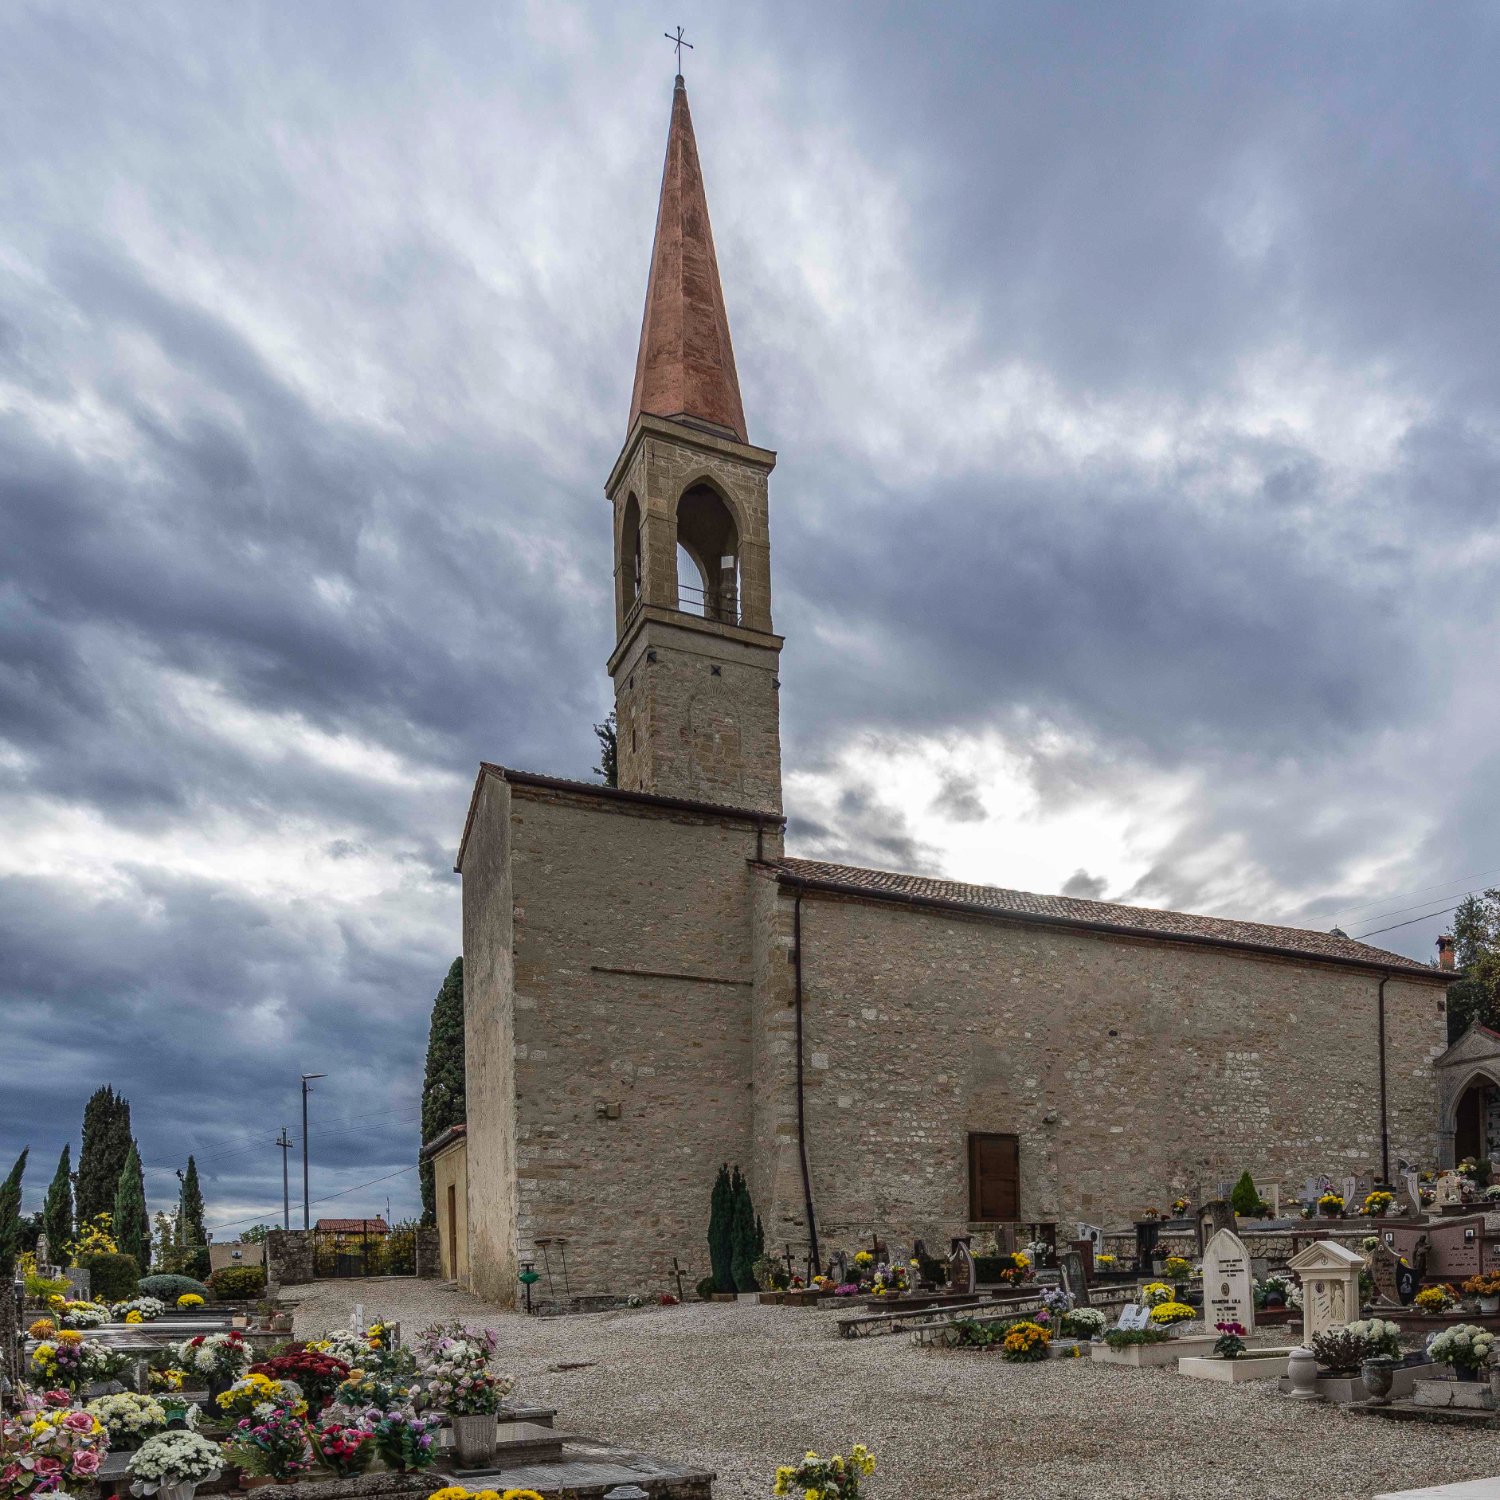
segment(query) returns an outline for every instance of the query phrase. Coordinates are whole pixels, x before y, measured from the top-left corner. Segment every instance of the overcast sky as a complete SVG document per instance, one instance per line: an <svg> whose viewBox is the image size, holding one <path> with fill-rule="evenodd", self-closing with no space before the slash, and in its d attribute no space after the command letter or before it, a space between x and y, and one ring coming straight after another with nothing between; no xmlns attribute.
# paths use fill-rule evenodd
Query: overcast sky
<svg viewBox="0 0 1500 1500"><path fill-rule="evenodd" d="M661 32L678 21L752 440L780 451L772 486L774 617L784 635L784 745L792 852L1363 934L1443 905L1500 874L1496 677L1500 468L1500 13L1483 4L908 5L371 3L16 4L0 9L0 730L0 1146L34 1148L33 1203L93 1088L110 1081L131 1099L155 1207L195 1150L218 1237L280 1205L279 1125L297 1130L297 1073L316 1070L313 1195L332 1213L411 1212L422 1056L431 999L460 943L454 853L478 760L586 777L609 696L611 529L601 487L624 436L674 62ZM1426 959L1440 915L1375 939Z"/></svg>

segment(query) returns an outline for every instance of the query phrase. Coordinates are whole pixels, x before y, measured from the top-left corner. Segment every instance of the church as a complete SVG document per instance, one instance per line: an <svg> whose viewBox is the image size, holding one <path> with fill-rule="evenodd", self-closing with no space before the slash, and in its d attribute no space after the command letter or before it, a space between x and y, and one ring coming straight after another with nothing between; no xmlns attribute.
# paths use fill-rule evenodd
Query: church
<svg viewBox="0 0 1500 1500"><path fill-rule="evenodd" d="M449 1272L495 1303L512 1304L523 1264L563 1266L571 1295L675 1292L674 1262L693 1283L708 1270L705 1231L718 1164L742 1167L772 1246L822 1258L871 1234L946 1246L950 1236L1012 1222L1121 1222L1249 1168L1264 1193L1324 1171L1388 1177L1401 1159L1431 1165L1439 1152L1440 1102L1433 1062L1446 1049L1445 972L1335 934L1009 890L787 857L778 728L782 682L772 604L770 493L776 453L755 443L742 405L686 89L677 77L625 443L605 484L613 529L618 787L481 764L458 851L463 901L467 1123L434 1145ZM694 581L679 580L679 548L692 560Z"/></svg>

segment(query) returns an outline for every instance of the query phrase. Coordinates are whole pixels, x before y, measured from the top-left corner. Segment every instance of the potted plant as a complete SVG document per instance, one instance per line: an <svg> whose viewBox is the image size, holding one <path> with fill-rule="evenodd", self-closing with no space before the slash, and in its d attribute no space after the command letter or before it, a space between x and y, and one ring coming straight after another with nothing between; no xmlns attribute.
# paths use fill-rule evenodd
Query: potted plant
<svg viewBox="0 0 1500 1500"><path fill-rule="evenodd" d="M1362 1210L1365 1215L1372 1217L1382 1217L1386 1215L1394 1204L1394 1195L1388 1191L1378 1189L1369 1193L1364 1199L1362 1205Z"/></svg>
<svg viewBox="0 0 1500 1500"><path fill-rule="evenodd" d="M1189 1305L1173 1300L1169 1300L1152 1306L1150 1316L1153 1326L1167 1329L1174 1337L1180 1336L1197 1317L1197 1310Z"/></svg>
<svg viewBox="0 0 1500 1500"><path fill-rule="evenodd" d="M1002 1353L1005 1359L1014 1362L1031 1362L1047 1359L1051 1337L1049 1330L1034 1321L1022 1319L1013 1323L1006 1329L1003 1340Z"/></svg>
<svg viewBox="0 0 1500 1500"><path fill-rule="evenodd" d="M177 1364L183 1369L206 1379L211 1399L223 1393L248 1369L252 1358L252 1347L239 1331L231 1330L226 1333L199 1335L184 1342L174 1351Z"/></svg>
<svg viewBox="0 0 1500 1500"><path fill-rule="evenodd" d="M315 1428L312 1434L313 1445L320 1462L339 1478L351 1478L363 1473L369 1466L375 1455L375 1437L372 1429L364 1425L327 1422Z"/></svg>
<svg viewBox="0 0 1500 1500"><path fill-rule="evenodd" d="M1245 1351L1245 1327L1237 1321L1231 1320L1216 1323L1215 1328L1219 1335L1213 1347L1214 1354L1225 1359L1238 1359Z"/></svg>
<svg viewBox="0 0 1500 1500"><path fill-rule="evenodd" d="M262 1411L241 1420L225 1450L226 1456L249 1477L249 1482L242 1481L242 1488L256 1488L255 1479L267 1483L284 1483L306 1473L313 1467L314 1459L310 1434L306 1421L289 1408L273 1405L269 1411Z"/></svg>
<svg viewBox="0 0 1500 1500"><path fill-rule="evenodd" d="M191 1500L199 1484L217 1478L223 1467L221 1450L217 1444L193 1432L173 1431L150 1437L131 1457L127 1468L132 1480L132 1493L138 1496L159 1496L161 1500Z"/></svg>
<svg viewBox="0 0 1500 1500"><path fill-rule="evenodd" d="M1341 1217L1345 1207L1345 1201L1343 1197L1333 1192L1326 1192L1317 1199L1317 1209L1324 1217L1333 1218Z"/></svg>
<svg viewBox="0 0 1500 1500"><path fill-rule="evenodd" d="M1492 1273L1487 1274L1481 1273L1467 1279L1462 1285L1463 1291L1478 1298L1479 1310L1481 1314L1494 1314L1500 1311L1500 1274Z"/></svg>
<svg viewBox="0 0 1500 1500"><path fill-rule="evenodd" d="M846 1460L841 1454L825 1459L810 1450L797 1464L777 1467L771 1492L778 1497L801 1497L812 1495L821 1500L861 1500L861 1480L874 1471L875 1459L863 1444L855 1444Z"/></svg>
<svg viewBox="0 0 1500 1500"><path fill-rule="evenodd" d="M1369 1337L1354 1330L1353 1324L1342 1327L1326 1330L1314 1337L1309 1346L1318 1363L1334 1375L1351 1376L1356 1373L1371 1350Z"/></svg>
<svg viewBox="0 0 1500 1500"><path fill-rule="evenodd" d="M1446 1313L1457 1305L1458 1299L1447 1285L1440 1284L1424 1288L1416 1294L1413 1305L1422 1312L1433 1315Z"/></svg>
<svg viewBox="0 0 1500 1500"><path fill-rule="evenodd" d="M1192 1274L1191 1262L1184 1257L1176 1255L1168 1255L1163 1262L1163 1273L1174 1285L1178 1294L1183 1293ZM1182 1300L1180 1294L1177 1300Z"/></svg>
<svg viewBox="0 0 1500 1500"><path fill-rule="evenodd" d="M28 1394L15 1416L0 1407L0 1494L26 1495L40 1481L40 1488L80 1492L94 1484L109 1441L102 1423L88 1411L72 1408L64 1394L53 1391L44 1396Z"/></svg>
<svg viewBox="0 0 1500 1500"><path fill-rule="evenodd" d="M442 1422L441 1416L434 1412L420 1414L407 1407L397 1407L378 1416L372 1425L378 1454L390 1469L403 1473L419 1473L431 1466L436 1458L435 1435Z"/></svg>
<svg viewBox="0 0 1500 1500"><path fill-rule="evenodd" d="M128 1392L101 1396L88 1403L86 1410L102 1424L112 1452L136 1449L150 1437L165 1430L168 1422L168 1415L163 1405L152 1397Z"/></svg>
<svg viewBox="0 0 1500 1500"><path fill-rule="evenodd" d="M1481 1371L1488 1365L1494 1345L1495 1335L1477 1325L1457 1324L1434 1335L1428 1345L1428 1356L1436 1363L1446 1364L1453 1369L1455 1379L1469 1382L1478 1381Z"/></svg>

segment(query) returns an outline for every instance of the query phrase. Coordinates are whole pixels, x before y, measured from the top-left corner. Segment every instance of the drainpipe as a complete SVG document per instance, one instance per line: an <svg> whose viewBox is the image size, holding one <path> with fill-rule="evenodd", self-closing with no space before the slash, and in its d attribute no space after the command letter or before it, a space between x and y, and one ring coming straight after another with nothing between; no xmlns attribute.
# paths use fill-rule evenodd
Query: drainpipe
<svg viewBox="0 0 1500 1500"><path fill-rule="evenodd" d="M1387 1085L1387 1040L1385 990L1391 976L1387 974L1379 981L1378 998L1379 1074L1382 1184L1390 1185L1390 1152Z"/></svg>
<svg viewBox="0 0 1500 1500"><path fill-rule="evenodd" d="M807 1150L804 1078L804 1018L801 911L803 891L800 885L795 888L794 903L794 960L797 1122L800 1164L813 1274L821 1274L820 1254L815 1220Z"/></svg>

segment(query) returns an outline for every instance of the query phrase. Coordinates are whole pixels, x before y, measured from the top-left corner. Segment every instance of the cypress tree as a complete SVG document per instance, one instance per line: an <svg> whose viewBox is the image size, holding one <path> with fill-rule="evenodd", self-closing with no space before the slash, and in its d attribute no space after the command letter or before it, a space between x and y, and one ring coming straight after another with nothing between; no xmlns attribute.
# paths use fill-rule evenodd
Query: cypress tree
<svg viewBox="0 0 1500 1500"><path fill-rule="evenodd" d="M113 1212L113 1232L121 1252L134 1258L139 1267L146 1268L150 1263L149 1223L144 1192L143 1171L136 1144L132 1141L129 1153L118 1180Z"/></svg>
<svg viewBox="0 0 1500 1500"><path fill-rule="evenodd" d="M732 1199L732 1271L735 1291L749 1292L758 1290L758 1284L754 1276L753 1265L757 1254L756 1243L755 1217L748 1184L736 1165L731 1183Z"/></svg>
<svg viewBox="0 0 1500 1500"><path fill-rule="evenodd" d="M716 1290L731 1293L735 1288L732 1260L732 1235L733 1201L730 1175L727 1164L721 1164L712 1191L708 1236L712 1275Z"/></svg>
<svg viewBox="0 0 1500 1500"><path fill-rule="evenodd" d="M0 1374L14 1390L22 1385L21 1339L12 1336L12 1330L18 1330L21 1322L21 1310L16 1301L13 1276L21 1242L21 1184L29 1149L22 1152L0 1189L0 1332Z"/></svg>
<svg viewBox="0 0 1500 1500"><path fill-rule="evenodd" d="M1253 1217L1260 1201L1260 1195L1248 1170L1246 1170L1233 1188L1230 1201L1236 1216Z"/></svg>
<svg viewBox="0 0 1500 1500"><path fill-rule="evenodd" d="M466 1120L465 1049L462 957L455 959L432 1005L423 1089L420 1146L436 1138L450 1127ZM436 1223L434 1172L431 1161L421 1160L419 1171L424 1224Z"/></svg>
<svg viewBox="0 0 1500 1500"><path fill-rule="evenodd" d="M205 1280L208 1268L207 1234L204 1222L204 1203L194 1156L190 1155L182 1181L179 1204L178 1229L181 1245L193 1253L188 1274Z"/></svg>
<svg viewBox="0 0 1500 1500"><path fill-rule="evenodd" d="M64 1255L64 1248L74 1238L73 1194L70 1172L70 1146L65 1144L60 1156L56 1172L47 1192L43 1212L43 1225L49 1244L49 1252L54 1258L54 1263L61 1263L56 1259Z"/></svg>
<svg viewBox="0 0 1500 1500"><path fill-rule="evenodd" d="M120 1175L132 1145L132 1138L129 1102L108 1085L96 1091L85 1107L76 1196L76 1218L80 1227L102 1213L112 1213Z"/></svg>

